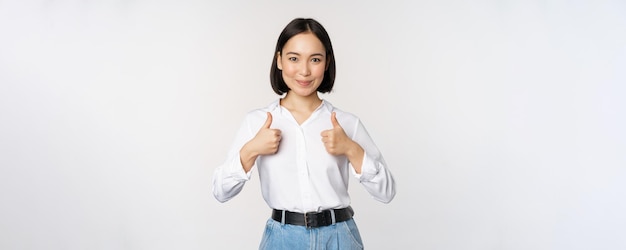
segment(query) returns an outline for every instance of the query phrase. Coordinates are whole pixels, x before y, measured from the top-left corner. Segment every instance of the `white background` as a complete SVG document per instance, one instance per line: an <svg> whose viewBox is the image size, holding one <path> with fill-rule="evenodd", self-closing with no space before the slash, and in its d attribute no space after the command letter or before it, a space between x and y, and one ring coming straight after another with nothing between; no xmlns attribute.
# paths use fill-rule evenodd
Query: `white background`
<svg viewBox="0 0 626 250"><path fill-rule="evenodd" d="M0 249L257 249L269 211L261 197L256 172L239 197L221 205L211 196L211 173L223 160L246 111L264 106L278 98L269 87L269 69L276 40L283 27L294 17L314 17L327 28L335 48L338 72L334 93L322 96L336 106L359 116L382 151L397 182L398 195L388 206L374 201L353 178L350 187L358 223L367 249L626 249L626 59L626 4L621 1L428 1L361 3L338 3L334 1L222 1L0 1Z"/></svg>

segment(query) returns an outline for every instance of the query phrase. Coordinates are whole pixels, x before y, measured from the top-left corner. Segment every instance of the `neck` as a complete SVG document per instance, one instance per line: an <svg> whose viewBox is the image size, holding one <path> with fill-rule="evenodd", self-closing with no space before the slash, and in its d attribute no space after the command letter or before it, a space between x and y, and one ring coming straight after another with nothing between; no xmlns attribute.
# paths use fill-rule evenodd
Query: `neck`
<svg viewBox="0 0 626 250"><path fill-rule="evenodd" d="M288 92L284 98L280 100L280 104L286 108L290 110L312 111L318 108L322 101L316 93L312 94L308 96L301 96Z"/></svg>

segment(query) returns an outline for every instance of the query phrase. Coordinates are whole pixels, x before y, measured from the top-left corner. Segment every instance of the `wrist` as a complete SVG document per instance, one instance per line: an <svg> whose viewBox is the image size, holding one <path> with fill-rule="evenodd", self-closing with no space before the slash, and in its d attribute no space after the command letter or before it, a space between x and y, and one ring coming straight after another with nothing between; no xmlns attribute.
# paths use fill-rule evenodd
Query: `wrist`
<svg viewBox="0 0 626 250"><path fill-rule="evenodd" d="M357 143L353 141L352 142L346 153L346 156L350 159L361 156L364 154L364 151L361 146Z"/></svg>
<svg viewBox="0 0 626 250"><path fill-rule="evenodd" d="M354 142L353 141L353 145L350 148L346 153L347 157L354 169L357 174L361 174L361 170L364 156L365 154L364 150L358 143Z"/></svg>
<svg viewBox="0 0 626 250"><path fill-rule="evenodd" d="M244 170L246 173L250 171L255 162L257 157L259 154L254 151L249 150L249 145L245 144L239 152L240 161Z"/></svg>
<svg viewBox="0 0 626 250"><path fill-rule="evenodd" d="M240 157L245 160L255 159L259 154L255 151L250 149L250 146L247 142L242 148L239 153L240 153Z"/></svg>

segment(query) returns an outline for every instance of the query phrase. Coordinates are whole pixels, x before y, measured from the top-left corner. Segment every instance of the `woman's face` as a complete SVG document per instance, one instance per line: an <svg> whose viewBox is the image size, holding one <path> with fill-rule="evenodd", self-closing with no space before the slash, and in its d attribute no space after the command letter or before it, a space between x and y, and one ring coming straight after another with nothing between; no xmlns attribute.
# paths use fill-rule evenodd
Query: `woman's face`
<svg viewBox="0 0 626 250"><path fill-rule="evenodd" d="M327 60L324 46L318 38L313 33L308 32L301 33L290 38L279 53L277 59L277 66L282 72L282 76L285 83L290 88L290 92L300 96L307 97L316 94L318 88L322 82L327 65Z"/></svg>

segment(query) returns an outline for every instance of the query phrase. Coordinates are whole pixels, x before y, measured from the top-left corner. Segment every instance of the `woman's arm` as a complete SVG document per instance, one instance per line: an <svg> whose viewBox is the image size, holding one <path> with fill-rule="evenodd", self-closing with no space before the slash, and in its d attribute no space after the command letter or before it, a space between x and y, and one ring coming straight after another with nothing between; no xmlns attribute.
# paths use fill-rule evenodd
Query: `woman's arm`
<svg viewBox="0 0 626 250"><path fill-rule="evenodd" d="M350 165L352 165L355 171L355 174L361 183L373 198L384 203L389 203L394 197L396 193L395 186L395 181L381 153L359 119L357 123L352 140L362 148L364 152L360 161L356 161L350 160Z"/></svg>
<svg viewBox="0 0 626 250"><path fill-rule="evenodd" d="M387 167L382 155L369 135L360 120L356 118L356 125L352 136L348 137L343 128L337 120L335 111L331 115L332 129L326 130L321 133L322 139L327 152L333 155L345 155L348 159L350 165L355 172L355 174L361 183L374 198L384 203L390 202L395 195L395 183L393 177Z"/></svg>
<svg viewBox="0 0 626 250"><path fill-rule="evenodd" d="M221 202L225 202L231 199L241 191L246 181L250 180L250 172L245 172L241 162L240 150L246 142L250 140L252 136L250 132L248 119L247 116L235 136L235 140L229 150L225 161L215 169L213 177L213 194L216 199Z"/></svg>

